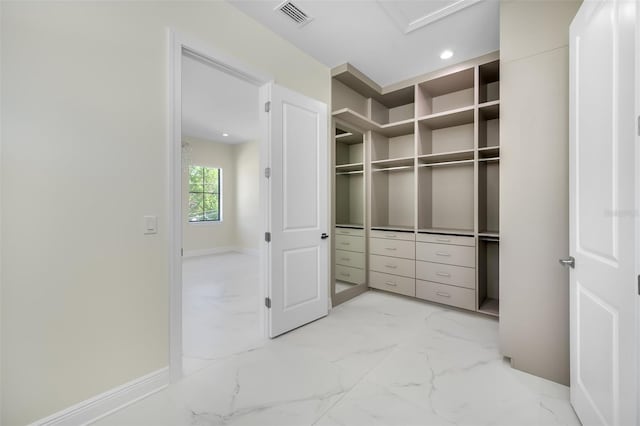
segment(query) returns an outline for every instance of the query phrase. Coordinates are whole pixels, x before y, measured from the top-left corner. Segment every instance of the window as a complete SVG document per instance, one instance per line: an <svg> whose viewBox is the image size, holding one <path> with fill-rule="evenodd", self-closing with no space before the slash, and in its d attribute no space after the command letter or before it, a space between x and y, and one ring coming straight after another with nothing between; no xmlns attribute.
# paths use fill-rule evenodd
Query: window
<svg viewBox="0 0 640 426"><path fill-rule="evenodd" d="M221 180L222 170L218 168L213 168L198 166L189 166L189 222L221 221Z"/></svg>

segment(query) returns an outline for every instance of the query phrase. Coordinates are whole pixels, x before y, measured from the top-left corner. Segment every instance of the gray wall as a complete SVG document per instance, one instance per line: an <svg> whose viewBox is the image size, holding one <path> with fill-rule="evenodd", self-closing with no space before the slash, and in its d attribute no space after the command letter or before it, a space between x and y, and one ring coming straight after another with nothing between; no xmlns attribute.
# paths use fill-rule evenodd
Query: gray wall
<svg viewBox="0 0 640 426"><path fill-rule="evenodd" d="M511 358L513 367L563 384L569 384L569 273L558 264L557 259L569 255L569 230L568 155L569 25L580 5L581 1L501 1L500 23L501 31L501 186L500 299L501 303L500 336L502 353Z"/></svg>

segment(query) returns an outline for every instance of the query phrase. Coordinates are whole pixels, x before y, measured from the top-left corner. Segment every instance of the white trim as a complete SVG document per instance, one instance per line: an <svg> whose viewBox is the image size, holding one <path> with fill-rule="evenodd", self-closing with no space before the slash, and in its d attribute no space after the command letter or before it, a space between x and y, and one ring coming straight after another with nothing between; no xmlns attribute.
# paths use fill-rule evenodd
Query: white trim
<svg viewBox="0 0 640 426"><path fill-rule="evenodd" d="M239 253L240 253L253 256L259 256L260 254L260 249L258 248L238 248L234 251L236 251Z"/></svg>
<svg viewBox="0 0 640 426"><path fill-rule="evenodd" d="M181 254L182 244L182 191L181 182L182 176L181 147L182 142L181 115L181 102L182 56L183 52L193 55L219 69L244 80L261 87L260 92L273 78L249 67L235 58L204 43L168 28L167 33L168 54L167 73L168 102L167 119L167 144L168 196L166 202L167 221L169 225L168 253L169 259L169 310L169 368L171 381L175 382L183 378L182 357L182 258ZM264 305L260 303L261 317L267 315ZM261 146L265 144L269 134L263 134ZM266 285L261 275L261 288ZM261 265L264 260L265 250L261 257ZM260 120L265 120L262 112Z"/></svg>
<svg viewBox="0 0 640 426"><path fill-rule="evenodd" d="M30 426L71 426L86 425L94 422L155 393L167 387L169 382L169 368L165 367L91 398L81 402L31 424Z"/></svg>

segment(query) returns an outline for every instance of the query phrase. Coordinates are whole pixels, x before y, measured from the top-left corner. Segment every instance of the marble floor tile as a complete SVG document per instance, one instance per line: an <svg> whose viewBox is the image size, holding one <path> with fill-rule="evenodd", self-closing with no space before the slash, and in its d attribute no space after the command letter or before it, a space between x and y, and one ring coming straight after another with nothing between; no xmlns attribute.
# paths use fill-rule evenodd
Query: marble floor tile
<svg viewBox="0 0 640 426"><path fill-rule="evenodd" d="M326 317L272 340L255 340L253 344L244 346L223 336L224 328L202 326L199 332L211 332L216 336L203 343L193 343L193 356L206 356L199 368L180 382L97 422L101 426L229 425L286 426L386 425L393 426L434 425L493 425L516 426L580 425L568 401L568 388L512 369L501 357L498 347L498 324L495 319L372 290L337 307ZM236 279L230 274L225 284L216 290L193 287L190 304L195 316L212 321L217 318L206 310L229 301L227 312L244 312L251 303L240 300L249 293L242 288L231 288ZM225 259L231 265L245 261ZM205 297L206 301L197 301L196 293ZM226 353L217 347L223 341Z"/></svg>

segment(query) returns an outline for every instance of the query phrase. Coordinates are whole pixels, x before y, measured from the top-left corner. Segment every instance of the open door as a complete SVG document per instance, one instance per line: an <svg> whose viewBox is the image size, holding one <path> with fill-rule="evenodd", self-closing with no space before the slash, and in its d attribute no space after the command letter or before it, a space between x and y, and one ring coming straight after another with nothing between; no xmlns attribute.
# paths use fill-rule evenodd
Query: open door
<svg viewBox="0 0 640 426"><path fill-rule="evenodd" d="M572 268L570 273L571 401L583 425L637 425L638 381L637 316L638 283L634 270L638 253L634 240L638 221L636 207L638 191L635 180L635 140L637 129L635 119L635 54L636 1L584 1L572 24L570 32L571 67L570 128L570 247L573 258L560 260Z"/></svg>
<svg viewBox="0 0 640 426"><path fill-rule="evenodd" d="M268 182L269 192L267 229L270 234L267 238L266 274L267 278L267 326L269 337L275 337L328 314L329 263L328 220L327 105L274 84L269 84L265 98L271 102L266 105L270 139L268 146L266 178Z"/></svg>

